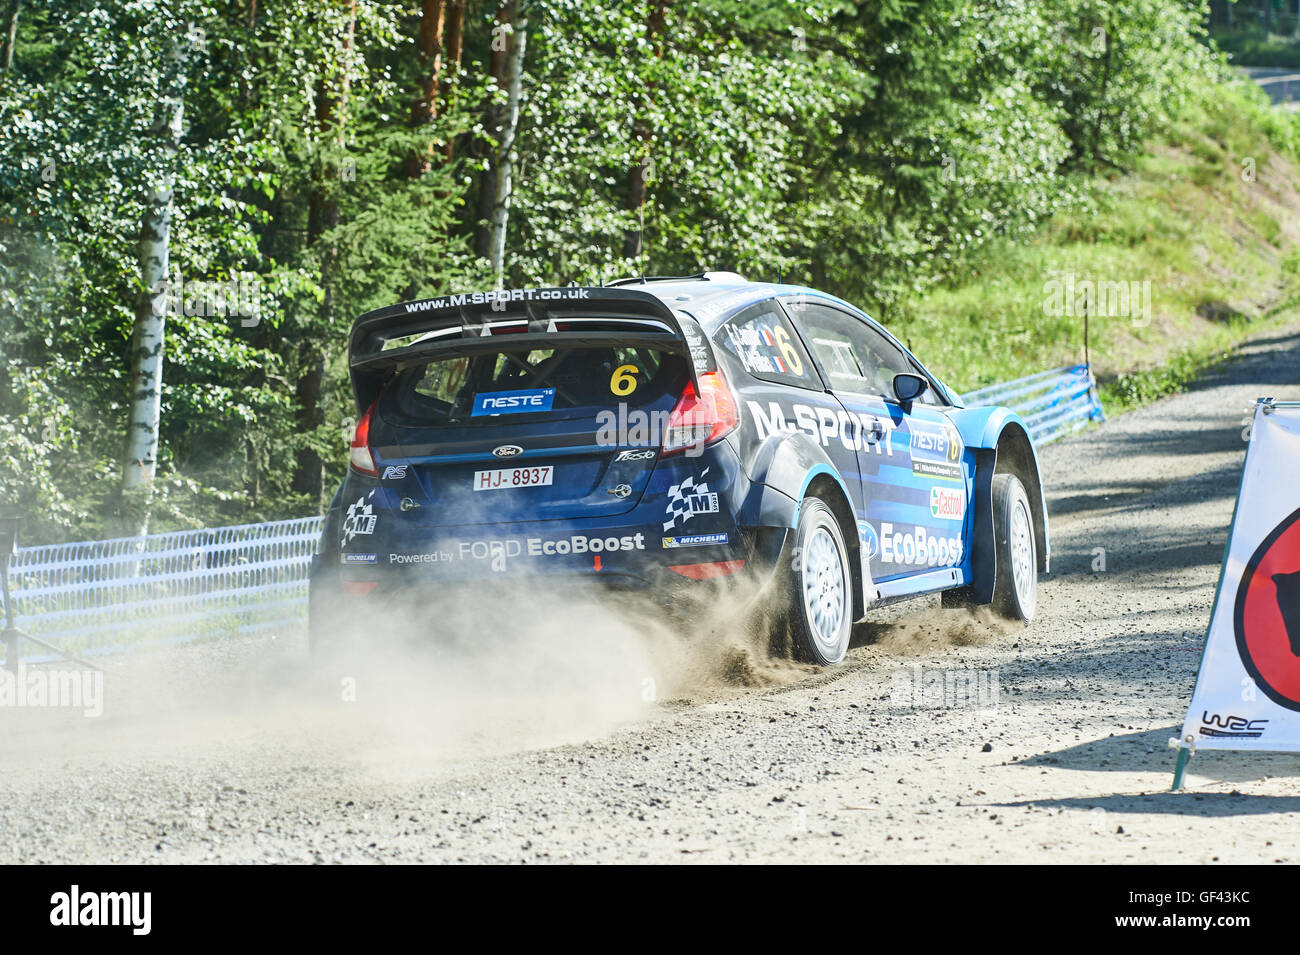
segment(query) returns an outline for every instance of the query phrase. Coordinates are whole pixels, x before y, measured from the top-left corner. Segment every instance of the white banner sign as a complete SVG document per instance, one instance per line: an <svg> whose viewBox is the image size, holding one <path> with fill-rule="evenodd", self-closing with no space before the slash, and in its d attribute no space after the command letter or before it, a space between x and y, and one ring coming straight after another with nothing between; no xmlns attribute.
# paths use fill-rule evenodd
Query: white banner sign
<svg viewBox="0 0 1300 955"><path fill-rule="evenodd" d="M1300 751L1300 401L1256 405L1238 499L1197 681L1181 737L1183 743L1201 749Z"/></svg>

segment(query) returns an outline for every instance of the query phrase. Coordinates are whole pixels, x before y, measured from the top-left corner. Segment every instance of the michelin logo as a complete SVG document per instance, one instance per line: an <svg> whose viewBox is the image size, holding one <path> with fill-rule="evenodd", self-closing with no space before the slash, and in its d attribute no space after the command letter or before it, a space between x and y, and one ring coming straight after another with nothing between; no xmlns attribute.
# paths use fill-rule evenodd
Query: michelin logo
<svg viewBox="0 0 1300 955"><path fill-rule="evenodd" d="M712 534L666 537L662 538L662 546L667 549L718 544L727 544L729 539L727 533L716 533Z"/></svg>

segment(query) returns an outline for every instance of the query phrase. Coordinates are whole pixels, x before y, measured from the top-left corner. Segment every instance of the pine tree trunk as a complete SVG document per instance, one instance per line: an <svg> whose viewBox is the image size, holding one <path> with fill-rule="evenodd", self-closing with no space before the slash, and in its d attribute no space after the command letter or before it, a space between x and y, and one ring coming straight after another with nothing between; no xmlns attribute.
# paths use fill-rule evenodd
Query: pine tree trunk
<svg viewBox="0 0 1300 955"><path fill-rule="evenodd" d="M646 197L649 174L652 167L650 150L653 133L649 123L642 116L633 120L632 131L634 155L627 176L627 196L626 209L638 216L637 224L624 232L623 257L631 259L640 257L643 247L643 228L641 218ZM667 10L671 0L656 0L647 23L647 37L655 49L657 58L662 56L662 47L659 41L664 34Z"/></svg>
<svg viewBox="0 0 1300 955"><path fill-rule="evenodd" d="M319 334L309 333L299 342L297 356L299 375L295 389L296 408L295 419L297 433L310 436L324 424L322 401L326 354ZM339 170L331 164L325 164L309 198L307 241L309 246L316 246L324 235L339 224L338 196ZM337 144L342 144L350 81L346 64L337 90L322 80L316 91L315 114L322 141L332 134ZM320 453L312 446L298 448L295 457L295 471L291 484L293 492L305 495L319 506L324 497L324 463ZM336 254L331 248L322 253L320 281L325 293L317 314L319 328L329 329L334 321L332 278ZM356 16L356 0L348 0L349 17L342 50L344 60L350 54L354 40Z"/></svg>
<svg viewBox="0 0 1300 955"><path fill-rule="evenodd" d="M410 121L412 127L417 129L432 122L438 114L438 100L441 82L442 54L445 8L443 0L422 0L422 14L417 39L421 91L412 106ZM406 171L408 178L418 178L431 170L431 152L425 149L415 149L407 156Z"/></svg>
<svg viewBox="0 0 1300 955"><path fill-rule="evenodd" d="M449 0L447 7L446 27L444 47L447 54L446 62L443 73L442 93L445 113L448 106L454 106L456 88L458 83L463 53L463 31L465 8L465 0ZM455 152L455 138L449 136L443 151L447 159L453 159Z"/></svg>

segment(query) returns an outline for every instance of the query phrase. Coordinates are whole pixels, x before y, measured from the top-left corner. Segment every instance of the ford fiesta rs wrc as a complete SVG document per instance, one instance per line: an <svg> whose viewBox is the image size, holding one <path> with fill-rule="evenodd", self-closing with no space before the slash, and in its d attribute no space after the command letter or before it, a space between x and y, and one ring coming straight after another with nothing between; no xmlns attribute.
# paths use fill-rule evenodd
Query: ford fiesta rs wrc
<svg viewBox="0 0 1300 955"><path fill-rule="evenodd" d="M747 281L731 272L622 281L603 287L537 288L451 295L379 308L357 318L349 339L349 366L358 415L347 475L330 506L310 582L311 639L317 643L342 609L409 602L423 636L438 638L434 599L462 588L519 579L554 587L577 581L639 592L667 607L714 598L725 588L759 585L771 634L803 659L826 666L845 657L852 625L876 605L940 591L946 603L991 604L1006 617L1027 621L1034 615L1038 572L1048 570L1048 528L1036 456L1023 420L1003 407L968 407L877 322L845 301L809 288Z"/></svg>

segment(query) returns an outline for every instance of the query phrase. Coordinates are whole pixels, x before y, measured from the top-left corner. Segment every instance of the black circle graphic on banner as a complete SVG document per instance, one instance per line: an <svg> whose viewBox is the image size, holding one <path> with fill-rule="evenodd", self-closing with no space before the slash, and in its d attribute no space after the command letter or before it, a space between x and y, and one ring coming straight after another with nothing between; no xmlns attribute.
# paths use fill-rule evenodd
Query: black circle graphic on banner
<svg viewBox="0 0 1300 955"><path fill-rule="evenodd" d="M1234 611L1235 638L1242 663L1257 685L1271 701L1290 710L1300 711L1300 509L1296 509L1275 527L1254 552L1246 566L1237 592Z"/></svg>

